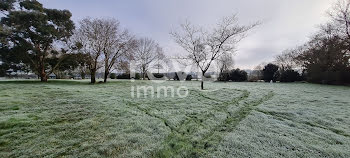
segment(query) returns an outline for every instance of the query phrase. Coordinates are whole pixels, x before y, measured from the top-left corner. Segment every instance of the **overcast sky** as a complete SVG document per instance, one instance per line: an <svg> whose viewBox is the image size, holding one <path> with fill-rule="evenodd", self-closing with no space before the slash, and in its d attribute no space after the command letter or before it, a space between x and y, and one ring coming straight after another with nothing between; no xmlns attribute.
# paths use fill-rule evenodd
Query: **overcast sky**
<svg viewBox="0 0 350 158"><path fill-rule="evenodd" d="M305 42L311 34L317 30L317 26L327 20L326 12L331 6L334 0L38 0L48 8L67 9L72 12L74 21L77 22L85 17L100 18L114 18L120 21L122 25L139 37L150 37L157 41L164 49L169 57L178 54L185 53L172 39L169 33L172 29L176 29L181 22L188 20L196 25L209 27L215 25L222 17L231 15L237 13L241 24L249 24L256 21L263 21L262 25L250 32L249 36L239 43L235 57L236 67L245 69L252 68L262 62L268 62L285 49L292 48Z"/></svg>

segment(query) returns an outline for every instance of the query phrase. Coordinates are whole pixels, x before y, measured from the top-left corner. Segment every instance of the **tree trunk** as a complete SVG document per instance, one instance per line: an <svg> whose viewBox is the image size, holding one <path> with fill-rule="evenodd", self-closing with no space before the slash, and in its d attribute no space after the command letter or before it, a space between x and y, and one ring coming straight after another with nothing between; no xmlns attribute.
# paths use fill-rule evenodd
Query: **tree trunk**
<svg viewBox="0 0 350 158"><path fill-rule="evenodd" d="M40 75L41 82L47 82L47 76L45 70L45 68L42 64L41 68L40 72L41 70Z"/></svg>
<svg viewBox="0 0 350 158"><path fill-rule="evenodd" d="M105 71L104 76L104 83L108 82L107 81L108 75L109 74L108 71Z"/></svg>
<svg viewBox="0 0 350 158"><path fill-rule="evenodd" d="M143 73L143 80L145 80L146 75L145 68L142 69Z"/></svg>
<svg viewBox="0 0 350 158"><path fill-rule="evenodd" d="M47 82L48 81L46 75L45 76L41 76L41 82Z"/></svg>
<svg viewBox="0 0 350 158"><path fill-rule="evenodd" d="M203 75L206 73L202 72L202 76L201 85L201 90L204 90L204 80L205 76Z"/></svg>
<svg viewBox="0 0 350 158"><path fill-rule="evenodd" d="M204 90L204 81L202 79L201 84L201 90Z"/></svg>
<svg viewBox="0 0 350 158"><path fill-rule="evenodd" d="M92 69L90 70L91 74L91 82L92 84L96 83L96 78L95 73L96 75L96 70Z"/></svg>

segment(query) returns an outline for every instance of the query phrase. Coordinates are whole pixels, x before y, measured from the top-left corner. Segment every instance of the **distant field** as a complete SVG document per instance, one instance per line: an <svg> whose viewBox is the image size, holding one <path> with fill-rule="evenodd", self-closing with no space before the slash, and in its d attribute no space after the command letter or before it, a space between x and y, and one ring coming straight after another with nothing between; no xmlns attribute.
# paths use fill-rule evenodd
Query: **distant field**
<svg viewBox="0 0 350 158"><path fill-rule="evenodd" d="M34 81L0 81L0 157L160 157L332 157L350 157L350 87L317 85L313 84L227 83L205 83L206 91L199 90L200 83L195 81L182 83L174 81L169 81L161 85L176 86L184 86L189 87L189 96L185 98L174 97L146 98L131 98L131 86L141 85L160 86L148 81L139 81L132 83L128 81L112 81L106 84L91 85L84 81L51 81L47 83L41 83Z"/></svg>

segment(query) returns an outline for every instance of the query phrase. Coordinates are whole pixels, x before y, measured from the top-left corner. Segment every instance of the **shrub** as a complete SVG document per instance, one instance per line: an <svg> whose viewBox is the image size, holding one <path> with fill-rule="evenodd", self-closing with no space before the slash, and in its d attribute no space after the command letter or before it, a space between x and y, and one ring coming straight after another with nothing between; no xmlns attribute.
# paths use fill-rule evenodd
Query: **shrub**
<svg viewBox="0 0 350 158"><path fill-rule="evenodd" d="M229 72L227 71L223 71L225 72L222 72L219 74L218 81L229 81Z"/></svg>
<svg viewBox="0 0 350 158"><path fill-rule="evenodd" d="M111 79L116 79L117 75L115 73L111 73L110 76Z"/></svg>
<svg viewBox="0 0 350 158"><path fill-rule="evenodd" d="M248 79L248 75L246 71L238 69L233 69L235 70L227 71L229 72L226 71L219 74L218 82L219 81L227 81L240 82L247 81Z"/></svg>
<svg viewBox="0 0 350 158"><path fill-rule="evenodd" d="M245 70L236 69L235 70L231 70L230 74L229 75L229 80L236 82L240 82L247 81L248 77L247 72L243 71Z"/></svg>
<svg viewBox="0 0 350 158"><path fill-rule="evenodd" d="M280 78L280 82L291 82L300 81L301 79L301 77L299 73L293 70L285 70L287 71L283 71L281 74Z"/></svg>
<svg viewBox="0 0 350 158"><path fill-rule="evenodd" d="M187 81L191 81L192 79L192 75L187 75L186 80Z"/></svg>
<svg viewBox="0 0 350 158"><path fill-rule="evenodd" d="M119 74L117 77L117 79L130 79L130 74L124 73L123 74Z"/></svg>
<svg viewBox="0 0 350 158"><path fill-rule="evenodd" d="M122 73L122 74L117 75L117 79L138 79L136 80L140 79L140 74L138 73L135 74L135 77L131 78L130 74L126 73Z"/></svg>
<svg viewBox="0 0 350 158"><path fill-rule="evenodd" d="M135 77L132 78L138 80L142 77L140 77L140 73L136 73L135 76Z"/></svg>
<svg viewBox="0 0 350 158"><path fill-rule="evenodd" d="M279 67L276 65L269 63L271 64L268 64L264 67L263 72L263 78L265 82L270 82L272 79L275 83L276 80L278 80L279 76L280 75L275 73L278 72Z"/></svg>

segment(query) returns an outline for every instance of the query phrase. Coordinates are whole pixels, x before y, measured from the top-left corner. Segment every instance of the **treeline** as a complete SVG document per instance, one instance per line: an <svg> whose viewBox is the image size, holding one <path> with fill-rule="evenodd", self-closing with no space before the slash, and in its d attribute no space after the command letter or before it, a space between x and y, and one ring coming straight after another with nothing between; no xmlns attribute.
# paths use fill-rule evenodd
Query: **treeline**
<svg viewBox="0 0 350 158"><path fill-rule="evenodd" d="M230 71L225 71L220 73L218 79L218 81L227 81L240 82L247 81L248 79L248 75L246 71L238 69L234 69Z"/></svg>
<svg viewBox="0 0 350 158"><path fill-rule="evenodd" d="M223 55L219 57L217 62L220 70L219 81L244 81L287 82L306 81L314 83L331 84L350 84L350 0L339 0L327 13L329 17L329 21L327 23L320 25L319 30L311 37L309 41L304 44L293 49L289 49L276 57L274 62L257 66L254 70L248 74L244 71L232 69L233 65L232 57Z"/></svg>
<svg viewBox="0 0 350 158"><path fill-rule="evenodd" d="M350 0L341 0L334 4L334 6L327 13L329 17L329 21L326 23L319 26L318 32L313 35L308 42L301 46L295 47L297 48L287 50L280 55L276 57L275 63L278 65L282 73L280 79L285 80L293 79L298 75L292 70L297 70L301 71L301 79L312 83L333 84L350 84Z"/></svg>
<svg viewBox="0 0 350 158"><path fill-rule="evenodd" d="M149 73L153 75L152 76L148 76L148 72L146 75L145 73L145 79L150 80L150 79L155 80L166 80L183 81L181 80L191 81L193 78L193 76L184 72L170 72L168 73ZM111 73L110 78L113 79L134 79L138 80L142 78L140 77L144 75L140 73L134 73L136 74L132 75L128 73L121 73L119 74L115 73ZM179 77L179 73L180 75L182 77Z"/></svg>
<svg viewBox="0 0 350 158"><path fill-rule="evenodd" d="M33 72L44 82L48 79L50 74L55 74L57 78L62 78L68 74L78 74L84 79L86 75L91 77L91 84L96 82L95 76L98 70L102 70L104 81L105 83L113 70L120 70L129 73L129 63L131 60L136 61L135 68L142 73L144 78L151 62L163 60L165 57L162 48L153 40L149 38L138 38L126 29L115 19L97 19L85 18L79 22L78 28L71 19L72 15L70 11L44 8L42 4L35 0L2 0L0 3L0 10L3 15L0 22L0 62L0 76L4 76L9 68L14 70L12 71Z"/></svg>
<svg viewBox="0 0 350 158"><path fill-rule="evenodd" d="M273 63L269 63L269 64L259 66L249 74L249 78L248 80L252 82L260 81L271 82L290 82L305 81L305 74L300 71L296 70L294 70L291 68L284 68Z"/></svg>
<svg viewBox="0 0 350 158"><path fill-rule="evenodd" d="M350 0L341 0L336 2L333 6L327 13L329 17L329 22L320 25L318 31L312 35L308 41L304 44L295 48L285 50L281 55L276 56L275 61L269 64L264 64L258 65L250 75L248 80L253 81L263 80L267 82L275 81L286 82L305 81L313 83L330 84L337 84L341 85L346 84L350 84Z"/></svg>
<svg viewBox="0 0 350 158"><path fill-rule="evenodd" d="M218 79L218 81L222 81L229 82L227 81L238 82L242 82L246 81L253 82L263 81L268 82L290 82L303 81L306 79L303 75L296 71L291 69L287 69L283 70L277 65L270 63L263 67L263 69L256 70L252 71L249 73L243 70L238 69L234 69L229 71L225 71L220 73Z"/></svg>
<svg viewBox="0 0 350 158"><path fill-rule="evenodd" d="M109 78L118 78L116 74L111 75L116 69L130 75L131 71L138 71L138 78L147 78L147 73L152 68L158 69L158 77L162 62L167 62L163 51L157 42L149 38L139 38L121 26L120 22L114 19L96 19L86 18L80 21L77 28L71 19L72 15L69 10L48 9L36 0L1 0L0 5L0 11L3 15L0 20L0 77L6 75L6 70L10 69L23 72L33 72L45 83L51 74L55 74L58 79L68 75L78 74L84 79L86 75L91 77L91 84L96 82L96 73L102 70L104 82ZM233 69L233 62L232 55L235 51L237 43L246 36L247 32L260 24L260 22L256 22L249 25L239 25L237 16L224 17L215 28L198 27L188 22L180 25L180 29L171 33L175 42L188 53L178 58L185 64L196 65L202 76L206 75L215 60L220 70L219 81L256 81L263 80L267 82L275 81L286 82L302 81L304 80L315 83L336 84L350 84L350 0L337 2L328 13L330 19L327 23L320 25L318 32L313 35L308 42L301 46L287 50L277 57L273 63L259 66L252 72L247 72L237 69ZM129 69L130 61L135 61L131 70ZM176 76L167 78L177 80ZM200 87L204 88L203 79ZM119 78L128 78L125 76L119 76ZM191 76L185 76L189 81Z"/></svg>

